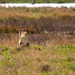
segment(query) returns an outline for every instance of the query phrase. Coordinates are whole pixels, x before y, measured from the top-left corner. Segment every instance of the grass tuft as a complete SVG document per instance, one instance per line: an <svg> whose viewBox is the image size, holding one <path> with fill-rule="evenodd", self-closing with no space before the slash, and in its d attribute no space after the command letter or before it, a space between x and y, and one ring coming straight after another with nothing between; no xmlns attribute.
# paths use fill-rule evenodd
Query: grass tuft
<svg viewBox="0 0 75 75"><path fill-rule="evenodd" d="M46 72L51 71L51 69L49 65L45 64L41 66L41 70L42 72Z"/></svg>

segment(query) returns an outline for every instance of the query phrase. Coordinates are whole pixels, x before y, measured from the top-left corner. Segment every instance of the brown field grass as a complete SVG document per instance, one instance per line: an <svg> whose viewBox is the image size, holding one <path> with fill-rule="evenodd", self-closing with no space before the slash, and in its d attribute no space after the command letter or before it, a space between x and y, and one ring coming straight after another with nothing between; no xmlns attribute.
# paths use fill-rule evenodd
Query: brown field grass
<svg viewBox="0 0 75 75"><path fill-rule="evenodd" d="M0 11L0 75L75 75L75 12L73 9L73 8L68 9L66 8L40 8L34 9L36 8L29 9L31 8L7 8L9 9L3 8L1 6ZM28 41L30 44L30 46L28 47L24 46L26 47L19 46L18 43L19 37L18 32L20 29L24 29L27 30L28 34Z"/></svg>
<svg viewBox="0 0 75 75"><path fill-rule="evenodd" d="M5 34L3 35L4 37L2 41L0 37L0 75L67 75L65 74L70 75L74 75L75 73L75 46L73 43L72 41L72 43L67 41L67 39L62 38L56 39L58 38L54 37L55 39L52 40L47 42L45 39L45 43L47 44L40 45L42 44L37 44L35 40L35 38L38 36L34 37L33 36L34 42L32 39L33 44L31 44L31 42L29 47L20 47L16 46L18 42L18 36L15 35L17 34L11 34L7 35ZM38 39L38 41L44 39L42 38L43 39ZM47 37L47 36L48 35L44 36Z"/></svg>
<svg viewBox="0 0 75 75"><path fill-rule="evenodd" d="M45 30L49 32L54 31L74 31L75 27L75 13L74 8L71 8L69 9L65 7L59 8L4 8L0 7L0 30L1 34L3 32L7 33L10 32L15 32L17 33L20 29L24 28L25 29L30 33L39 33L45 31Z"/></svg>
<svg viewBox="0 0 75 75"><path fill-rule="evenodd" d="M28 34L28 43L29 41L30 45L35 44L40 45L44 45L49 46L50 44L53 45L74 45L75 43L75 35L68 32L67 34L66 34L62 32L63 33L57 32L50 32L52 33L48 33L34 34ZM4 33L0 34L0 46L10 47L19 46L19 35L16 33L11 33L5 34L7 33Z"/></svg>
<svg viewBox="0 0 75 75"><path fill-rule="evenodd" d="M75 31L75 11L74 10L75 8L70 8L69 9L65 7L62 7L62 8L25 8L25 7L24 8L16 8L14 7L14 8L3 8L3 7L0 7L0 32L1 34L0 34L0 37L1 39L0 39L1 42L0 43L1 43L0 45L2 44L2 45L5 45L6 44L6 42L8 42L7 45L10 43L10 45L14 45L14 44L17 45L18 44L18 33L20 29L24 29L27 30L28 34L29 34L29 41L30 43L34 43L34 42L38 44L41 44L43 43L46 44L46 42L45 41L50 41L51 42L52 41L53 42L53 41L56 42L58 39L60 44L60 41L62 41L61 43L65 42L67 44L68 44L67 41L70 42L71 44L73 43L74 44L74 38L75 36L74 35L75 34L74 31ZM63 34L61 34L61 33L70 32L67 34L72 35L73 37L69 37ZM73 41L68 41L69 40L72 39ZM66 42L61 40L67 40ZM17 41L14 41L14 39ZM55 37L56 37L56 40ZM15 36L15 38L14 37ZM46 36L48 36L46 37ZM10 42L10 41L12 41ZM71 42L73 42L71 43ZM60 34L59 33L60 33ZM59 34L59 35L58 34ZM72 35L73 34L73 35ZM63 35L64 35L64 36ZM64 37L65 36L65 37ZM55 40L55 41L54 40ZM3 43L4 42L4 43ZM16 42L17 42L17 43ZM3 43L3 44L2 43Z"/></svg>

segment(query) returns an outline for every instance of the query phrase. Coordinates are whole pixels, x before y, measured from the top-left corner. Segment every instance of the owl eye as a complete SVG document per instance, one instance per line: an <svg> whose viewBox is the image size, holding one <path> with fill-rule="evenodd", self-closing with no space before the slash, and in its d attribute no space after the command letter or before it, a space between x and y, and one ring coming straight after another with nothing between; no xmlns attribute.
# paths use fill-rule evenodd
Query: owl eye
<svg viewBox="0 0 75 75"><path fill-rule="evenodd" d="M24 34L27 35L27 34L28 33Z"/></svg>

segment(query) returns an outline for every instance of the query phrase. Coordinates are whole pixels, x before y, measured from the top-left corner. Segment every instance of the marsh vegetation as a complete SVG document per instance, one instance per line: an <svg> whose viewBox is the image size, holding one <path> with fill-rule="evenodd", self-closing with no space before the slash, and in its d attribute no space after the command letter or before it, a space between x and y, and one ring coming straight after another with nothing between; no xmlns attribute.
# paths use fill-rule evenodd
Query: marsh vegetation
<svg viewBox="0 0 75 75"><path fill-rule="evenodd" d="M75 75L75 10L74 10L75 8L71 8L69 9L64 7L60 8L4 8L0 7L0 75ZM28 34L28 40L30 44L30 46L28 47L21 47L17 46L18 44L19 36L18 32L20 29L24 29L27 30Z"/></svg>

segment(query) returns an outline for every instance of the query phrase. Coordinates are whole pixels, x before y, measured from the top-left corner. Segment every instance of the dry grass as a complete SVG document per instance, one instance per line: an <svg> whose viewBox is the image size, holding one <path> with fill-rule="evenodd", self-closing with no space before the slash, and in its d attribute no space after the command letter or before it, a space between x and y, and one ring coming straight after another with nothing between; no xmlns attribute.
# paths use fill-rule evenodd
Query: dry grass
<svg viewBox="0 0 75 75"><path fill-rule="evenodd" d="M64 15L75 16L74 12L75 14L75 11L73 9L75 8L69 8L69 9L65 7L57 8L49 8L51 7L47 8L49 7L45 8L24 8L26 7L19 8L21 7L15 8L17 7L11 8L6 8L0 7L0 15L2 19L2 17L6 18L11 16L14 17L21 16L19 17L25 16L30 17L34 17L35 19L36 15L40 17L43 16L47 17L52 15L52 17L55 16L63 16ZM31 14L32 14L32 15L31 16Z"/></svg>
<svg viewBox="0 0 75 75"><path fill-rule="evenodd" d="M54 31L74 31L75 25L74 27L75 21L75 11L73 9L75 8L71 8L69 9L64 7L60 8L4 8L0 7L0 30L1 34L3 31L4 33L15 32L17 33L20 29L24 28L26 30L30 33L40 33L45 31L45 30L49 32Z"/></svg>
<svg viewBox="0 0 75 75"><path fill-rule="evenodd" d="M2 33L4 34L0 34L0 46L3 46L10 47L18 45L18 41L19 39L17 34L13 33L8 34Z"/></svg>
<svg viewBox="0 0 75 75"><path fill-rule="evenodd" d="M55 8L57 9L51 8L52 9L46 8L40 9L40 12L34 13L33 9L21 8L23 9L18 8L14 8L10 9L1 8L0 14L4 14L2 15L0 15L0 35L0 75L75 75L75 34L74 30L75 20L75 11L73 11L70 9L61 9ZM22 28L23 28L27 29L29 33L33 33L28 35L28 41L30 44L30 46L28 47L19 47L18 44L18 31ZM37 15L41 16L40 17L36 17L36 14ZM28 11L26 12L23 11L24 9ZM47 10L47 12L43 12L46 10ZM60 12L64 12L62 13L60 13ZM34 18L33 15L34 15L35 15ZM6 12L5 14L3 13ZM59 13L58 15L58 11ZM27 15L28 14L30 15ZM32 17L31 15L32 14ZM51 16L48 16L49 15ZM42 17L43 16L45 17ZM37 33L39 34L36 34Z"/></svg>
<svg viewBox="0 0 75 75"><path fill-rule="evenodd" d="M48 33L34 34L28 34L28 42L31 44L46 45L49 46L49 44L54 45L71 45L75 44L75 37L74 33L72 34L68 32L69 33L65 33L61 32L63 33L57 32L50 32L52 33ZM11 47L19 45L18 44L19 39L19 35L16 33L9 33L5 34L7 33L3 33L1 34L0 35L0 46L6 46L6 47L10 46Z"/></svg>
<svg viewBox="0 0 75 75"><path fill-rule="evenodd" d="M63 74L66 75L64 74L70 75L68 74L73 75L75 74L75 57L74 59L75 55L75 45L56 45L56 46L48 44L50 45L48 46L36 45L32 45L29 47L25 47L20 49L19 47L0 47L0 56L1 54L0 61L0 74L3 75L28 75L28 74L31 75L42 75L46 74L47 75L47 74L52 75L56 75L57 73L57 75L61 74L59 75Z"/></svg>

